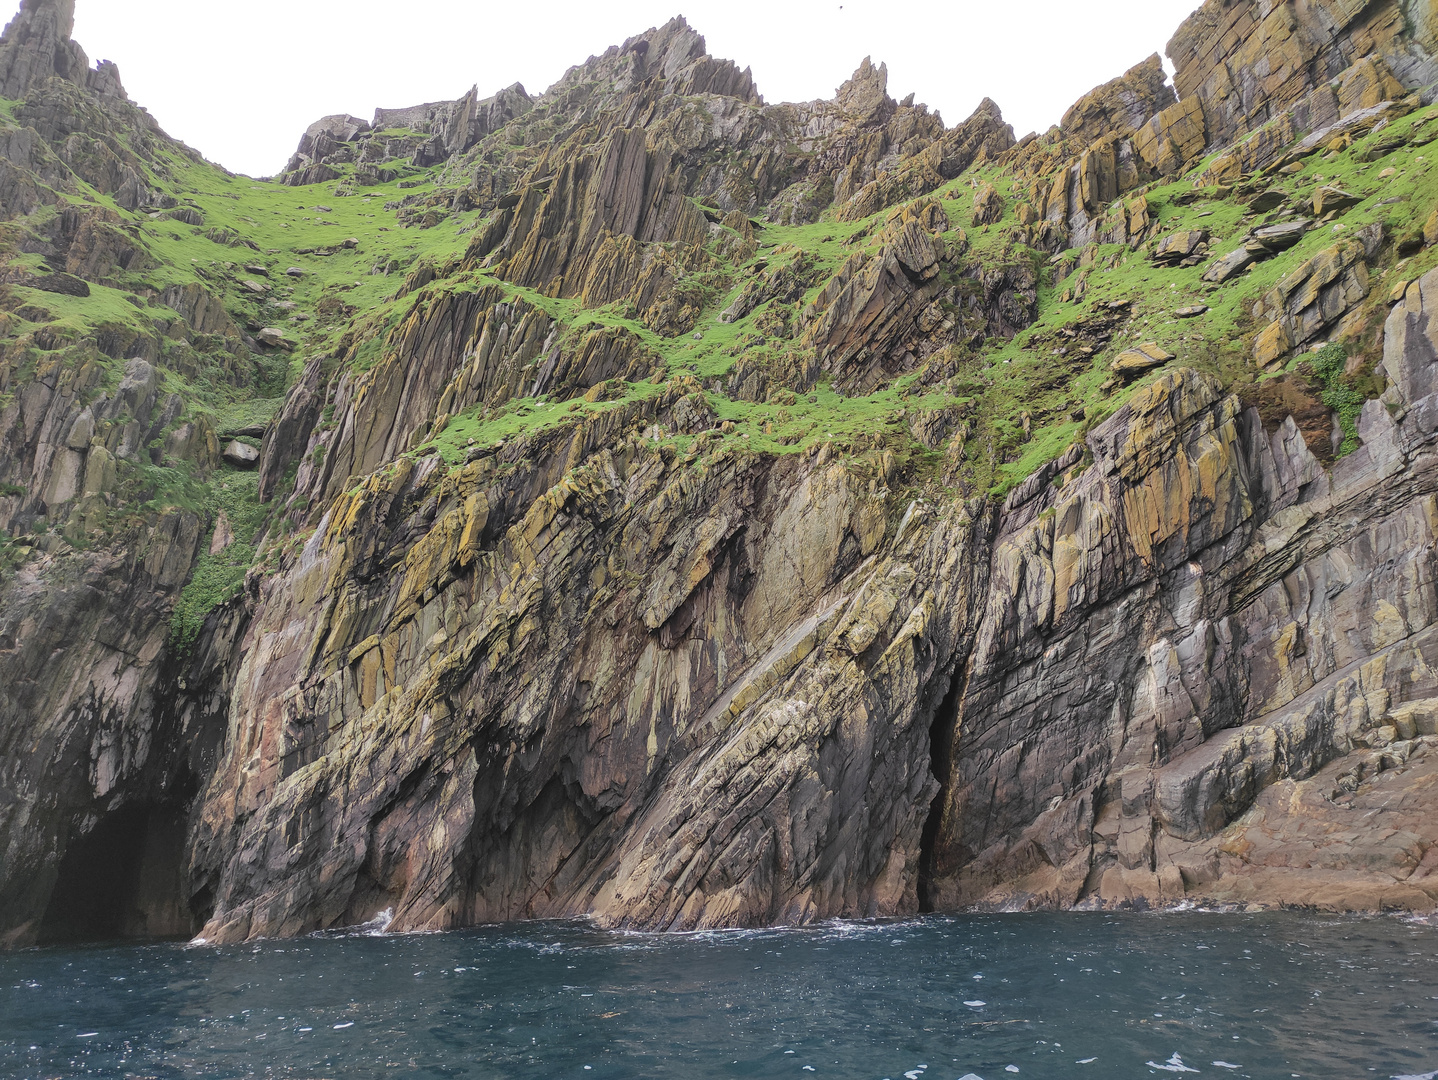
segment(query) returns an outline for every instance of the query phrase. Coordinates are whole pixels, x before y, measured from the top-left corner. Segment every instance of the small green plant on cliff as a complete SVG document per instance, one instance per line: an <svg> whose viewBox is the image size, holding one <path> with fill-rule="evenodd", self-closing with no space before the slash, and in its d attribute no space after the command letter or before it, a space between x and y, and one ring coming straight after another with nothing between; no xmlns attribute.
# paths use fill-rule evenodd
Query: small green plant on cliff
<svg viewBox="0 0 1438 1080"><path fill-rule="evenodd" d="M211 486L208 521L212 530L223 512L234 540L218 552L204 554L176 604L171 621L171 644L179 650L188 649L195 643L209 613L237 595L243 586L246 574L255 561L257 536L264 521L266 510L259 500L257 475L229 471L217 476Z"/></svg>
<svg viewBox="0 0 1438 1080"><path fill-rule="evenodd" d="M1340 343L1329 343L1307 357L1307 362L1324 387L1321 397L1324 404L1337 414L1344 438L1336 456L1341 457L1358 448L1357 418L1367 398L1366 394L1351 385L1345 375L1345 368L1348 358L1346 349Z"/></svg>

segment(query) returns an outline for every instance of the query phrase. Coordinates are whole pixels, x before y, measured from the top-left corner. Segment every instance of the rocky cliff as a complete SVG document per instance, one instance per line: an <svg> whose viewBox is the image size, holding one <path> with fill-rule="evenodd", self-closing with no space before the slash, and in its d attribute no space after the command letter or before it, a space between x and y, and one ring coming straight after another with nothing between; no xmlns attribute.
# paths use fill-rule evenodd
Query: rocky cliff
<svg viewBox="0 0 1438 1080"><path fill-rule="evenodd" d="M972 908L1220 902L1430 910L1438 903L1438 592L1438 184L1432 179L1434 17L1413 4L1204 4L1170 42L1174 86L1155 57L1083 97L1051 132L1017 140L991 101L956 126L888 90L888 71L866 59L831 101L774 105L681 19L592 57L552 86L317 121L278 179L235 177L169 139L73 41L71 0L26 0L0 49L0 941L192 934L229 942L388 918L397 930L576 915L647 930L750 925Z"/></svg>

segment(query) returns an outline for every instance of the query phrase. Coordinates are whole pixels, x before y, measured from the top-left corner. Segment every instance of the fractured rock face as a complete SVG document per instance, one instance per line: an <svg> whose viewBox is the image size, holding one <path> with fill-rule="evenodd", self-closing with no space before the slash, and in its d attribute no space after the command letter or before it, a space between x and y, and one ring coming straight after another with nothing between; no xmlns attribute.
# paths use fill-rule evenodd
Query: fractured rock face
<svg viewBox="0 0 1438 1080"><path fill-rule="evenodd" d="M1176 103L1176 98L1164 72L1161 58L1155 54L1119 78L1096 89L1079 101L1066 112L1061 123L1064 133L1089 142L1102 137L1132 133L1143 127L1150 119Z"/></svg>
<svg viewBox="0 0 1438 1080"><path fill-rule="evenodd" d="M1372 225L1354 233L1352 239L1343 240L1319 253L1284 278L1255 305L1254 315L1282 325L1290 346L1301 346L1315 340L1369 295L1370 287L1367 261L1377 249L1382 237L1382 226Z"/></svg>
<svg viewBox="0 0 1438 1080"><path fill-rule="evenodd" d="M945 248L930 229L946 226L941 209L931 201L903 211L885 227L883 248L876 258L854 255L805 310L806 338L817 350L821 367L835 374L839 385L862 392L902 368L901 354L905 337L916 332L918 315L939 295L938 272Z"/></svg>
<svg viewBox="0 0 1438 1080"><path fill-rule="evenodd" d="M1415 743L1432 723L1430 665L1438 612L1424 580L1436 545L1430 515L1438 478L1429 465L1407 473L1394 461L1430 445L1438 352L1424 313L1431 307L1420 282L1390 316L1386 363L1409 414L1400 431L1377 402L1363 413L1367 445L1335 466L1330 487L1288 419L1273 432L1190 374L1167 375L1094 433L1092 477L1043 499L1054 513L1025 511L1000 529L986 623L962 690L953 756L955 779L931 873L938 902L1026 906L1069 903L1086 894L1098 903L1170 902L1183 896L1309 903L1340 910L1438 904L1438 883L1415 871L1422 853L1367 859L1406 818L1373 813L1372 777L1426 757ZM1427 772L1394 787L1422 806ZM1139 632L1153 603L1163 608L1162 630ZM1324 839L1334 827L1355 830L1339 850ZM1075 762L1072 745L1091 748Z"/></svg>
<svg viewBox="0 0 1438 1080"><path fill-rule="evenodd" d="M1388 375L1397 385L1405 400L1416 404L1431 401L1438 392L1438 312L1438 270L1407 285L1403 298L1391 311L1385 330L1383 364ZM1425 404L1423 425L1431 424Z"/></svg>
<svg viewBox="0 0 1438 1080"><path fill-rule="evenodd" d="M1208 0L1179 30L1166 50L1176 66L1175 85L1180 99L1201 99L1210 143L1222 146L1298 104L1311 91L1349 69L1356 61L1374 54L1400 75L1403 86L1418 86L1433 82L1438 75L1432 67L1436 28L1432 19L1420 19L1413 37L1406 32L1404 8L1424 5L1403 5L1394 0L1364 5L1325 0L1300 8L1290 5L1267 5L1248 0ZM1392 93L1399 80L1388 82L1372 60L1349 75L1344 113L1366 106L1370 86L1378 93Z"/></svg>
<svg viewBox="0 0 1438 1080"><path fill-rule="evenodd" d="M1391 98L1422 70L1423 12L1395 39L1385 0L1358 11L1292 5L1262 58L1204 22L1253 8L1206 4L1178 99L1154 58L1084 98L1054 132L1019 143L990 100L956 128L888 90L886 69L866 60L832 101L773 106L679 18L590 59L536 98L522 88L312 125L286 179L347 182L304 202L357 207L366 184L424 170L390 209L401 228L465 227L429 233L436 255L407 267L375 229L313 249L259 249L205 193L149 192L161 139L100 70L70 78L62 4L26 3L28 94L0 141L0 201L20 222L0 359L0 687L0 943L48 941L47 901L123 823L155 856L167 899L127 911L127 932L195 933L225 942L353 924L392 908L395 929L444 929L497 919L590 916L605 925L665 930L909 914L922 908L1112 905L1208 897L1420 908L1438 898L1429 850L1437 672L1438 374L1433 273L1398 287L1380 227L1345 229L1247 291L1235 275L1300 243L1311 221L1221 224L1282 210L1294 182L1277 161L1388 124L1362 153L1428 137ZM1381 398L1337 415L1307 370L1252 380L1247 333L1260 368L1335 330L1359 352L1376 347L1374 280L1387 268L1383 366L1354 373ZM292 344L308 359L280 409L223 424L178 393L233 362L258 387ZM133 286L134 316L73 341L73 319L50 316L29 256L62 270L54 286ZM325 288L311 325L298 303L325 283L289 261L363 250L390 297L360 314ZM147 480L167 466L274 504L261 513L171 511ZM179 281L146 244L150 221L229 250ZM1161 184L1247 123L1195 187ZM1202 290L1181 287L1219 234L1227 241ZM228 574L224 604L196 612L194 599ZM1244 369L1231 386L1180 365ZM1204 334L1236 314L1240 343ZM1325 217L1349 197L1326 189L1314 208ZM0 43L11 77L20 29ZM999 358L993 342L1035 329ZM1121 299L1102 277L1126 266ZM1330 41L1304 35L1332 15Z"/></svg>

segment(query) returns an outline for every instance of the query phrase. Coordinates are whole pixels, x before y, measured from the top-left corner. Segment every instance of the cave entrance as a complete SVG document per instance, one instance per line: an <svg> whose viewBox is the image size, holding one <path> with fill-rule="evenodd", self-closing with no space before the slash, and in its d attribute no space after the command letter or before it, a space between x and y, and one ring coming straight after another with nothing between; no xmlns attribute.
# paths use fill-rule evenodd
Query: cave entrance
<svg viewBox="0 0 1438 1080"><path fill-rule="evenodd" d="M57 879L39 929L39 944L48 945L127 939L187 938L196 931L195 919L184 901L183 855L187 816L179 808L146 805L126 807L105 816L89 834L71 840L59 868Z"/></svg>
<svg viewBox="0 0 1438 1080"><path fill-rule="evenodd" d="M921 836L918 883L917 887L919 910L922 914L935 912L934 881L937 870L937 848L944 810L948 798L952 771L952 743L955 733L962 680L961 672L955 672L948 691L935 713L930 730L931 771L941 787L931 803Z"/></svg>

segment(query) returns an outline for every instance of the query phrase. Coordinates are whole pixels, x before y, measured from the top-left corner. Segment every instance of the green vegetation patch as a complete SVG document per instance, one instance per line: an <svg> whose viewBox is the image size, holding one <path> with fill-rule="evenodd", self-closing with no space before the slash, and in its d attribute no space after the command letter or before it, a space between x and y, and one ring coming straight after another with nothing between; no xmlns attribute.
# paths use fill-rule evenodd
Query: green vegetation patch
<svg viewBox="0 0 1438 1080"><path fill-rule="evenodd" d="M172 614L170 639L175 648L186 649L196 642L208 614L240 593L247 573L255 561L258 534L266 516L266 509L259 503L257 474L227 470L217 475L209 487L208 520L214 525L223 513L233 536L233 542L216 554L205 553L200 559L190 581L183 590Z"/></svg>

